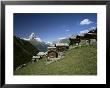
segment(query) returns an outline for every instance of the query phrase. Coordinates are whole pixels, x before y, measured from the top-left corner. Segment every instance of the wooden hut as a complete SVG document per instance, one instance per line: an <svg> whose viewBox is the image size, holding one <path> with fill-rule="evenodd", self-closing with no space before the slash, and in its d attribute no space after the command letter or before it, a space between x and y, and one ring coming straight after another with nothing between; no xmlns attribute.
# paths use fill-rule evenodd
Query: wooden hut
<svg viewBox="0 0 110 88"><path fill-rule="evenodd" d="M55 51L48 51L48 56L47 54L48 58L58 58L58 53Z"/></svg>
<svg viewBox="0 0 110 88"><path fill-rule="evenodd" d="M48 57L47 60L53 60L53 58L58 58L58 54L55 46L50 46L49 48L48 46L47 57Z"/></svg>

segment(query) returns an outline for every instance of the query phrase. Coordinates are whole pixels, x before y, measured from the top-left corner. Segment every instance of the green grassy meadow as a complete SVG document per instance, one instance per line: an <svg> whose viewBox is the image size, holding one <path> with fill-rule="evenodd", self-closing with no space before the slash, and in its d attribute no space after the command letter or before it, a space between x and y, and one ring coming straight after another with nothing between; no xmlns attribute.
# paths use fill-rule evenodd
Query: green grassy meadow
<svg viewBox="0 0 110 88"><path fill-rule="evenodd" d="M45 65L46 61L45 58L42 59L37 62L33 63L29 62L27 66L22 68L15 71L14 70L14 75L97 75L97 46L95 45L86 45L84 46L80 46L72 49L65 52L65 56L64 59L59 60L56 62L50 63L52 64Z"/></svg>

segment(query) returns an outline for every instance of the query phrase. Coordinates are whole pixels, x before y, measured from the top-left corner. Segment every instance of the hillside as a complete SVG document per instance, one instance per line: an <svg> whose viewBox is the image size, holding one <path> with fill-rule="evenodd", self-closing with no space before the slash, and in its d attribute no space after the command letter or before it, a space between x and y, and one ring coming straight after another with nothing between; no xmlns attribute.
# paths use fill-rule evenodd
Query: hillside
<svg viewBox="0 0 110 88"><path fill-rule="evenodd" d="M23 40L18 37L14 36L14 71L16 68L17 67L22 64L29 62L32 58L32 56L37 54L39 52L38 49L35 48L32 44L27 41Z"/></svg>
<svg viewBox="0 0 110 88"><path fill-rule="evenodd" d="M15 75L96 75L97 73L97 46L95 45L84 45L86 46L81 46L71 49L67 51L66 51L64 59L62 59L56 62L52 63L48 65L45 65L45 58L44 58L39 61L34 63L30 63L25 67L15 71L14 74Z"/></svg>
<svg viewBox="0 0 110 88"><path fill-rule="evenodd" d="M33 40L28 41L40 51L44 52L48 51L47 50L48 45L43 42L39 42L39 41L33 39Z"/></svg>

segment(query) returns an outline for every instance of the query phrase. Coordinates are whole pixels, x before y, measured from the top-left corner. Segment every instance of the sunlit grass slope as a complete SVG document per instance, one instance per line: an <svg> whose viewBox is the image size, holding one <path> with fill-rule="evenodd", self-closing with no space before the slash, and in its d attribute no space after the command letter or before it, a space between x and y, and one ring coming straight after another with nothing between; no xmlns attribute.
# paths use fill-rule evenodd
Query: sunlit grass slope
<svg viewBox="0 0 110 88"><path fill-rule="evenodd" d="M25 67L15 71L14 74L17 75L96 75L97 73L97 46L95 45L85 45L87 46L82 46L74 48L70 50L66 51L64 59L62 59L56 62L52 63L48 65L45 65L46 60L44 59L46 58L44 58L38 62L32 63L30 63Z"/></svg>

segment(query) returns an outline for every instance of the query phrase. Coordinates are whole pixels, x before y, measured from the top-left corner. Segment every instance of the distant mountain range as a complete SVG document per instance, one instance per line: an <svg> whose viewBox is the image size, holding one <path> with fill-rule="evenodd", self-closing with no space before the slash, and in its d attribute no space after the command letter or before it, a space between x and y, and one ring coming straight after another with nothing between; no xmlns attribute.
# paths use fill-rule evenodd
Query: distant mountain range
<svg viewBox="0 0 110 88"><path fill-rule="evenodd" d="M29 63L27 62L31 61L33 55L35 55L40 51L32 45L32 44L25 40L21 39L18 37L14 36L14 71L16 68L17 67L20 65L24 64L25 63Z"/></svg>
<svg viewBox="0 0 110 88"><path fill-rule="evenodd" d="M69 45L70 40L69 42L69 38L59 39L55 41L51 42L53 43L45 42L39 37L34 34L36 33L31 33L31 34L28 38L24 38L22 39L30 42L30 43L36 47L39 51L46 52L47 51L47 47L53 44L60 43L68 43Z"/></svg>
<svg viewBox="0 0 110 88"><path fill-rule="evenodd" d="M62 39L58 42L63 43L68 43L69 44L70 43L69 38L64 38L66 39Z"/></svg>
<svg viewBox="0 0 110 88"><path fill-rule="evenodd" d="M53 44L60 43L65 43L69 44L70 40L69 42L69 38L67 38L58 40L52 42Z"/></svg>

